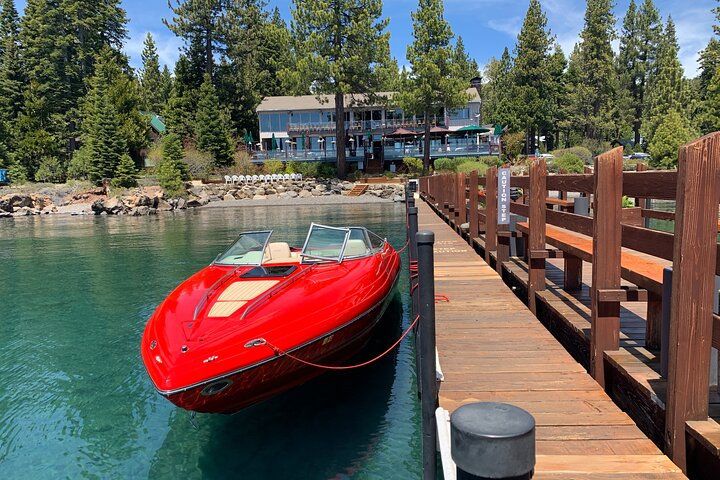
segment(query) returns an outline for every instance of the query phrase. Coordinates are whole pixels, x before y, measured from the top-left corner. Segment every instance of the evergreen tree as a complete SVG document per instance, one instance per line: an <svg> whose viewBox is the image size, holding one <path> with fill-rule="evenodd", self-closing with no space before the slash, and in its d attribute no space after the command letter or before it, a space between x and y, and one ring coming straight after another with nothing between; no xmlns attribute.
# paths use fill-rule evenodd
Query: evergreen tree
<svg viewBox="0 0 720 480"><path fill-rule="evenodd" d="M173 134L168 134L163 141L162 160L164 162L170 162L174 163L176 170L180 173L181 179L186 181L190 179L187 163L183 160L184 156L182 141L179 135Z"/></svg>
<svg viewBox="0 0 720 480"><path fill-rule="evenodd" d="M646 120L643 127L644 135L649 145L653 145L655 131L669 112L676 112L687 123L684 113L683 92L684 87L683 78L683 68L678 58L679 47L677 41L674 23L669 16L659 49L657 64L657 71L650 79L647 98Z"/></svg>
<svg viewBox="0 0 720 480"><path fill-rule="evenodd" d="M140 83L142 88L143 106L149 111L155 113L161 113L165 101L164 94L164 80L161 73L158 53L152 35L148 31L144 44L144 48L141 55L142 63L142 68L140 78Z"/></svg>
<svg viewBox="0 0 720 480"><path fill-rule="evenodd" d="M171 20L162 19L166 26L174 33L185 40L187 53L193 51L195 59L200 60L204 72L212 77L214 73L214 55L223 53L224 37L224 31L223 16L226 12L224 0L169 0L168 3L174 15Z"/></svg>
<svg viewBox="0 0 720 480"><path fill-rule="evenodd" d="M86 144L91 156L90 175L91 180L98 182L104 178L112 178L123 156L127 154L127 146L124 139L120 134L120 127L114 105L108 95L101 95L96 100L96 107L92 117L85 118L83 124L86 131L84 136Z"/></svg>
<svg viewBox="0 0 720 480"><path fill-rule="evenodd" d="M568 115L566 76L567 61L560 44L555 43L553 54L550 56L547 69L550 80L547 93L548 99L548 110L547 114L548 120L544 133L548 152L558 148L560 141L560 126L566 119Z"/></svg>
<svg viewBox="0 0 720 480"><path fill-rule="evenodd" d="M165 191L166 196L173 197L178 197L183 195L186 193L180 172L174 162L164 162L163 160L157 170L157 176L159 184Z"/></svg>
<svg viewBox="0 0 720 480"><path fill-rule="evenodd" d="M133 159L127 154L123 154L121 157L119 162L115 169L112 182L113 186L123 188L128 188L137 186L137 172Z"/></svg>
<svg viewBox="0 0 720 480"><path fill-rule="evenodd" d="M637 113L642 111L641 83L644 79L643 68L640 64L640 36L638 30L637 7L634 0L631 1L623 21L623 25L620 35L620 41L619 54L617 60L617 69L620 91L628 93L629 102L623 102L622 110L628 113L629 117L623 118L622 123L630 122L632 126L635 143L639 143L641 119Z"/></svg>
<svg viewBox="0 0 720 480"><path fill-rule="evenodd" d="M11 122L16 120L22 106L22 92L24 85L23 67L20 56L19 18L13 0L3 0L0 13L0 122Z"/></svg>
<svg viewBox="0 0 720 480"><path fill-rule="evenodd" d="M584 132L585 137L598 142L609 139L616 131L613 119L612 107L618 85L613 52L611 42L615 38L614 23L611 0L587 0L587 6L584 29L581 33L580 64L581 82L585 96L583 100L588 106L587 111L582 112Z"/></svg>
<svg viewBox="0 0 720 480"><path fill-rule="evenodd" d="M284 71L284 77L294 77L297 84L301 84L316 94L329 94L334 96L336 129L337 169L339 177L344 178L346 171L346 154L345 101L347 93L365 95L368 101L372 101L384 76L377 74L378 66L389 60L389 33L385 32L389 21L382 18L382 0L293 0L292 38L298 63L295 72Z"/></svg>
<svg viewBox="0 0 720 480"><path fill-rule="evenodd" d="M677 167L679 147L691 141L695 136L695 132L688 126L687 122L678 111L673 110L667 113L661 120L653 136L653 141L650 145L648 150L651 155L650 165L654 168L659 169L672 169Z"/></svg>
<svg viewBox="0 0 720 480"><path fill-rule="evenodd" d="M520 128L516 113L517 107L514 95L513 70L513 60L506 46L500 60L491 60L486 69L485 78L487 78L487 84L483 86L483 117L486 122L508 126L514 130Z"/></svg>
<svg viewBox="0 0 720 480"><path fill-rule="evenodd" d="M213 155L215 165L219 167L233 165L233 151L227 127L224 123L216 91L212 83L210 76L206 74L204 82L200 89L197 109L195 130L197 138L197 145L199 150Z"/></svg>
<svg viewBox="0 0 720 480"><path fill-rule="evenodd" d="M424 122L424 130L423 167L425 172L429 171L430 163L430 140L431 116L439 113L442 109L451 110L460 108L466 104L469 98L466 91L469 84L468 78L463 78L461 66L454 62L451 41L454 35L449 24L444 18L444 9L443 2L439 0L419 0L418 9L411 14L413 21L413 43L407 47L407 59L410 64L412 73L403 79L402 88L397 97L398 102L405 112L422 115Z"/></svg>
<svg viewBox="0 0 720 480"><path fill-rule="evenodd" d="M461 77L466 79L468 83L472 79L481 75L478 65L475 59L470 58L465 49L464 42L461 36L458 36L453 54L453 61L459 68Z"/></svg>
<svg viewBox="0 0 720 480"><path fill-rule="evenodd" d="M565 120L561 121L559 126L565 137L564 143L568 146L574 145L579 143L583 140L585 132L584 128L585 120L590 114L589 105L586 100L588 95L588 87L582 83L582 55L580 43L577 43L568 59L568 65L565 76L565 87L567 102L567 110Z"/></svg>
<svg viewBox="0 0 720 480"><path fill-rule="evenodd" d="M545 128L549 126L550 119L548 115L551 105L550 93L552 80L550 73L547 67L552 40L550 32L546 30L547 20L538 0L531 0L516 44L514 69L513 73L519 124L526 130L528 153L534 152L537 134L541 128Z"/></svg>

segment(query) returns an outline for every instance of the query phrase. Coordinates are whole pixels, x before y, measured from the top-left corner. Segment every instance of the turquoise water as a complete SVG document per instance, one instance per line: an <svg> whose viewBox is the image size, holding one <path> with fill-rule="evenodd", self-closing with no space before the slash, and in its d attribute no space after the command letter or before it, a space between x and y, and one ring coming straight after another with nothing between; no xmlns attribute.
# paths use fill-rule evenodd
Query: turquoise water
<svg viewBox="0 0 720 480"><path fill-rule="evenodd" d="M208 263L243 230L275 228L275 235L300 244L310 222L365 225L399 248L405 242L403 207L389 204L292 207L261 207L189 211L152 217L33 217L0 221L0 479L110 478L375 479L409 479L421 477L420 433L412 341L406 339L396 353L361 371L330 373L295 390L232 416L199 415L194 419L156 394L146 375L137 350L145 322L162 299L182 280ZM386 344L410 324L406 267L398 291L383 322Z"/></svg>

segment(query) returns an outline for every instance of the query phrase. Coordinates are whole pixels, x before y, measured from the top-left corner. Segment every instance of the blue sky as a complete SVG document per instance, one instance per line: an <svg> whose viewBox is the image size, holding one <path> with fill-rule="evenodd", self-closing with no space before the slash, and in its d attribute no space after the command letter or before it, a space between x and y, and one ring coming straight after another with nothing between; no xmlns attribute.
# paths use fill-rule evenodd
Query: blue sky
<svg viewBox="0 0 720 480"><path fill-rule="evenodd" d="M456 35L462 36L469 54L482 66L492 57L499 57L506 45L512 50L528 5L528 0L445 0L446 18L450 23ZM697 72L697 53L705 46L712 35L714 16L711 11L717 4L716 0L654 0L664 19L671 13L676 24L680 46L680 59L686 71L686 76L693 77ZM155 37L162 63L172 66L177 59L179 47L183 44L162 24L161 19L170 15L166 0L123 0L122 5L127 10L129 19L129 37L124 50L130 55L133 66L139 66L143 41L148 30ZM585 0L540 0L548 19L550 28L567 55L578 40L578 36L583 26L585 5ZM391 51L401 65L406 63L405 56L407 44L412 41L412 27L410 12L417 7L417 0L385 0L384 15L390 18ZM269 0L270 7L278 6L285 19L289 22L291 0ZM616 0L615 13L619 28L630 0ZM24 8L25 0L18 0L17 5L20 12Z"/></svg>

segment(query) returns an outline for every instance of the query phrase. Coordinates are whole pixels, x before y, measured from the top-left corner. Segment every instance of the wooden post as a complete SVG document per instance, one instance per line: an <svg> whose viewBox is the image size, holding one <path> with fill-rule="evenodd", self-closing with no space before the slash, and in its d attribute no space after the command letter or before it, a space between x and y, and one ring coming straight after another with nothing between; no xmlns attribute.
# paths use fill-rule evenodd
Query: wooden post
<svg viewBox="0 0 720 480"><path fill-rule="evenodd" d="M708 392L711 350L713 297L716 255L718 206L720 191L716 182L720 176L720 133L713 133L679 149L678 178L676 200L675 237L673 256L673 278L670 325L668 387L666 418L666 452L674 462L686 472L685 423L689 420L706 420L708 416Z"/></svg>
<svg viewBox="0 0 720 480"><path fill-rule="evenodd" d="M564 258L564 279L563 288L567 291L575 291L581 289L582 285L582 259L565 253Z"/></svg>
<svg viewBox="0 0 720 480"><path fill-rule="evenodd" d="M529 272L528 289L528 305L533 314L537 313L535 292L545 290L545 270L546 262L545 257L535 255L546 250L546 221L547 171L545 159L539 159L532 162L530 166L529 220L529 235L526 242Z"/></svg>
<svg viewBox="0 0 720 480"><path fill-rule="evenodd" d="M469 232L468 241L471 247L473 246L473 239L478 236L479 229L478 200L478 171L474 171L470 173L469 184Z"/></svg>
<svg viewBox="0 0 720 480"><path fill-rule="evenodd" d="M591 340L590 359L591 373L600 385L605 386L603 351L608 350L615 350L619 349L620 303L616 301L599 302L597 293L598 289L619 289L621 276L621 240L622 198L623 178L622 174L623 160L623 148L619 147L596 157L595 164L594 213L593 222L593 261L591 295Z"/></svg>
<svg viewBox="0 0 720 480"><path fill-rule="evenodd" d="M462 230L461 225L466 222L467 216L466 194L465 173L457 173L455 185L456 185L456 198L455 229L462 237Z"/></svg>
<svg viewBox="0 0 720 480"><path fill-rule="evenodd" d="M497 190L497 167L493 166L488 169L486 173L486 181L485 185L486 191L486 222L485 245L485 261L489 266L491 263L491 252L495 251L497 247L497 211L498 207Z"/></svg>

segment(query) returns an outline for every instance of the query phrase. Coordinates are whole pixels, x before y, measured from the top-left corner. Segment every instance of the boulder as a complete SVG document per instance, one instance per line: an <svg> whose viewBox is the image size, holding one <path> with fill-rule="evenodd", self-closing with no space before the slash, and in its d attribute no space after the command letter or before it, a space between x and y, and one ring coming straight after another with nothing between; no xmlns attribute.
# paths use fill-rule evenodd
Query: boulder
<svg viewBox="0 0 720 480"><path fill-rule="evenodd" d="M298 193L295 191L291 191L293 190L286 192L287 197L292 198L296 198L298 197Z"/></svg>
<svg viewBox="0 0 720 480"><path fill-rule="evenodd" d="M235 200L235 196L232 194L228 192L228 193L224 195L223 200L224 201L231 201Z"/></svg>
<svg viewBox="0 0 720 480"><path fill-rule="evenodd" d="M308 198L313 196L313 194L306 190L302 190L299 194L299 198Z"/></svg>
<svg viewBox="0 0 720 480"><path fill-rule="evenodd" d="M98 215L105 211L105 206L103 202L103 201L98 199L91 205L91 209L94 214Z"/></svg>
<svg viewBox="0 0 720 480"><path fill-rule="evenodd" d="M177 209L183 209L187 208L187 201L186 199L181 197L182 198L178 198L175 207Z"/></svg>
<svg viewBox="0 0 720 480"><path fill-rule="evenodd" d="M112 197L104 202L104 210L108 213L112 214L116 214L120 211L125 209L125 205L121 199L117 197Z"/></svg>
<svg viewBox="0 0 720 480"><path fill-rule="evenodd" d="M10 214L14 212L14 208L11 203L7 200L0 200L0 213L6 213Z"/></svg>
<svg viewBox="0 0 720 480"><path fill-rule="evenodd" d="M33 206L33 201L31 197L27 195L13 195L9 200L10 205L16 208L31 207Z"/></svg>
<svg viewBox="0 0 720 480"><path fill-rule="evenodd" d="M171 211L173 210L173 206L168 202L164 200L160 200L159 204L158 205L157 210L162 211Z"/></svg>
<svg viewBox="0 0 720 480"><path fill-rule="evenodd" d="M262 195L256 194L255 196L254 194L253 200L265 200L268 198L264 195Z"/></svg>

